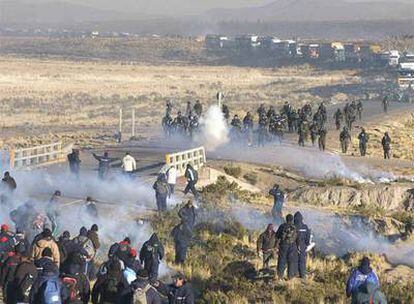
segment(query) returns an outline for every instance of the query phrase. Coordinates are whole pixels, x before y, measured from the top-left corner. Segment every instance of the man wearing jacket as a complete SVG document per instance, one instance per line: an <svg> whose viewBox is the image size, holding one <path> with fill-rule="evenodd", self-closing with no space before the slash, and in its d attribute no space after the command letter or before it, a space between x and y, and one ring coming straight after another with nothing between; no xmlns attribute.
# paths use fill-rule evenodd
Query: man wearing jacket
<svg viewBox="0 0 414 304"><path fill-rule="evenodd" d="M369 282L373 284L379 288L379 280L376 274L370 266L370 261L368 257L363 257L360 262L360 264L358 268L352 270L351 274L347 281L346 292L347 297L350 297L356 294L361 286Z"/></svg>
<svg viewBox="0 0 414 304"><path fill-rule="evenodd" d="M275 258L277 250L278 242L276 235L273 224L269 224L267 227L266 231L265 231L261 234L260 235L257 241L257 251L258 255L262 254L263 262L263 268L268 270L270 261Z"/></svg>
<svg viewBox="0 0 414 304"><path fill-rule="evenodd" d="M124 173L130 176L131 176L136 169L136 160L131 156L129 152L127 152L123 158L122 161L122 166Z"/></svg>
<svg viewBox="0 0 414 304"><path fill-rule="evenodd" d="M187 180L187 185L184 191L184 194L186 194L191 191L193 193L194 197L198 198L199 196L199 194L195 187L198 181L198 172L189 164L188 163L186 168L185 175L185 176Z"/></svg>
<svg viewBox="0 0 414 304"><path fill-rule="evenodd" d="M297 230L297 237L298 259L298 265L299 275L302 279L306 278L306 269L307 253L306 249L310 244L311 232L307 225L303 223L303 219L302 215L299 211L294 214L294 224Z"/></svg>
<svg viewBox="0 0 414 304"><path fill-rule="evenodd" d="M31 256L34 261L38 260L42 257L42 253L45 248L49 248L51 251L52 255L52 259L56 266L59 267L60 263L60 254L59 249L57 245L52 236L52 234L51 230L46 228L41 234L39 239L35 240L33 244L32 245L32 251Z"/></svg>

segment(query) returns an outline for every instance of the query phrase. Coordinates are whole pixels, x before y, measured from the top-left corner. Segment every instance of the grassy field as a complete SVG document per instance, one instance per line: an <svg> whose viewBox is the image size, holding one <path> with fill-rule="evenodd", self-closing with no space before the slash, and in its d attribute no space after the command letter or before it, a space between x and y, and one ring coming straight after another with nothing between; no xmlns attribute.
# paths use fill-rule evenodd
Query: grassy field
<svg viewBox="0 0 414 304"><path fill-rule="evenodd" d="M163 114L166 100L173 98L176 110L180 109L184 110L186 102L200 99L205 106L214 102L216 93L222 90L232 113L248 110L255 111L260 103L280 105L287 101L297 105L308 102L315 103L322 101L323 97L313 93L315 88L358 83L359 79L356 71L319 71L308 66L274 69L192 65L181 66L167 65L124 64L106 61L74 61L58 59L31 59L2 56L0 60L0 103L1 127L4 135L3 140L10 145L25 145L35 142L49 141L53 139L76 140L82 145L89 141L101 139L114 134L117 128L118 112L121 106L125 111L125 134L130 132L131 109L135 107L138 122L137 129L139 135L146 136L159 126ZM344 94L339 94L332 99L337 101L345 99Z"/></svg>

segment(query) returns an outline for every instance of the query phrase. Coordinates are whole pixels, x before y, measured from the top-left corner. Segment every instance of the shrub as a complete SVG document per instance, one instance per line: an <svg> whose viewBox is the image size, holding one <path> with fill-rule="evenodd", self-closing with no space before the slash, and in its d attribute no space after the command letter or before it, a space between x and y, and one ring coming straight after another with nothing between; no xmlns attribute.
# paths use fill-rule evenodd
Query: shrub
<svg viewBox="0 0 414 304"><path fill-rule="evenodd" d="M252 185L256 185L258 181L258 177L256 173L252 172L248 173L247 173L243 176L246 181Z"/></svg>
<svg viewBox="0 0 414 304"><path fill-rule="evenodd" d="M242 171L240 167L236 167L231 165L229 166L224 166L224 169L225 173L236 178L240 177Z"/></svg>

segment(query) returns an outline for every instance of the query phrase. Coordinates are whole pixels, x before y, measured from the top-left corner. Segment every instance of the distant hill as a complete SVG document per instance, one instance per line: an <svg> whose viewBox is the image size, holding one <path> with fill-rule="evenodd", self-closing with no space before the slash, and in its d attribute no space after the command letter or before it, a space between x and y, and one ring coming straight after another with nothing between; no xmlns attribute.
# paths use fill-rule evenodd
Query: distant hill
<svg viewBox="0 0 414 304"><path fill-rule="evenodd" d="M22 0L12 0L8 1L0 1L0 22L7 23L43 23L57 23L66 24L84 22L120 20L132 17L126 14L115 11L111 11L103 10L87 6L77 4L73 4L65 2L47 1L29 2Z"/></svg>
<svg viewBox="0 0 414 304"><path fill-rule="evenodd" d="M235 9L212 9L202 16L207 20L222 21L229 20L252 21L260 20L267 21L347 21L363 20L367 21L376 20L395 20L414 19L414 2L383 1L373 2L349 2L342 0L278 0L265 6Z"/></svg>

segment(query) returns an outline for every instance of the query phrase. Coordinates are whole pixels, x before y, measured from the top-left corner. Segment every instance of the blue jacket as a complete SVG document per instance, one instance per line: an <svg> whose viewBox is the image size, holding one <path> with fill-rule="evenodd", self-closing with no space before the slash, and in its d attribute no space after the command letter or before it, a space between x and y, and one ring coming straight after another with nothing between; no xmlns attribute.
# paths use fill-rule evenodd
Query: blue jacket
<svg viewBox="0 0 414 304"><path fill-rule="evenodd" d="M359 288L360 287L367 282L374 284L375 286L379 286L380 285L378 277L374 271L370 268L369 268L365 270L358 268L352 271L350 276L347 282L346 293L349 298L353 293L358 292Z"/></svg>

